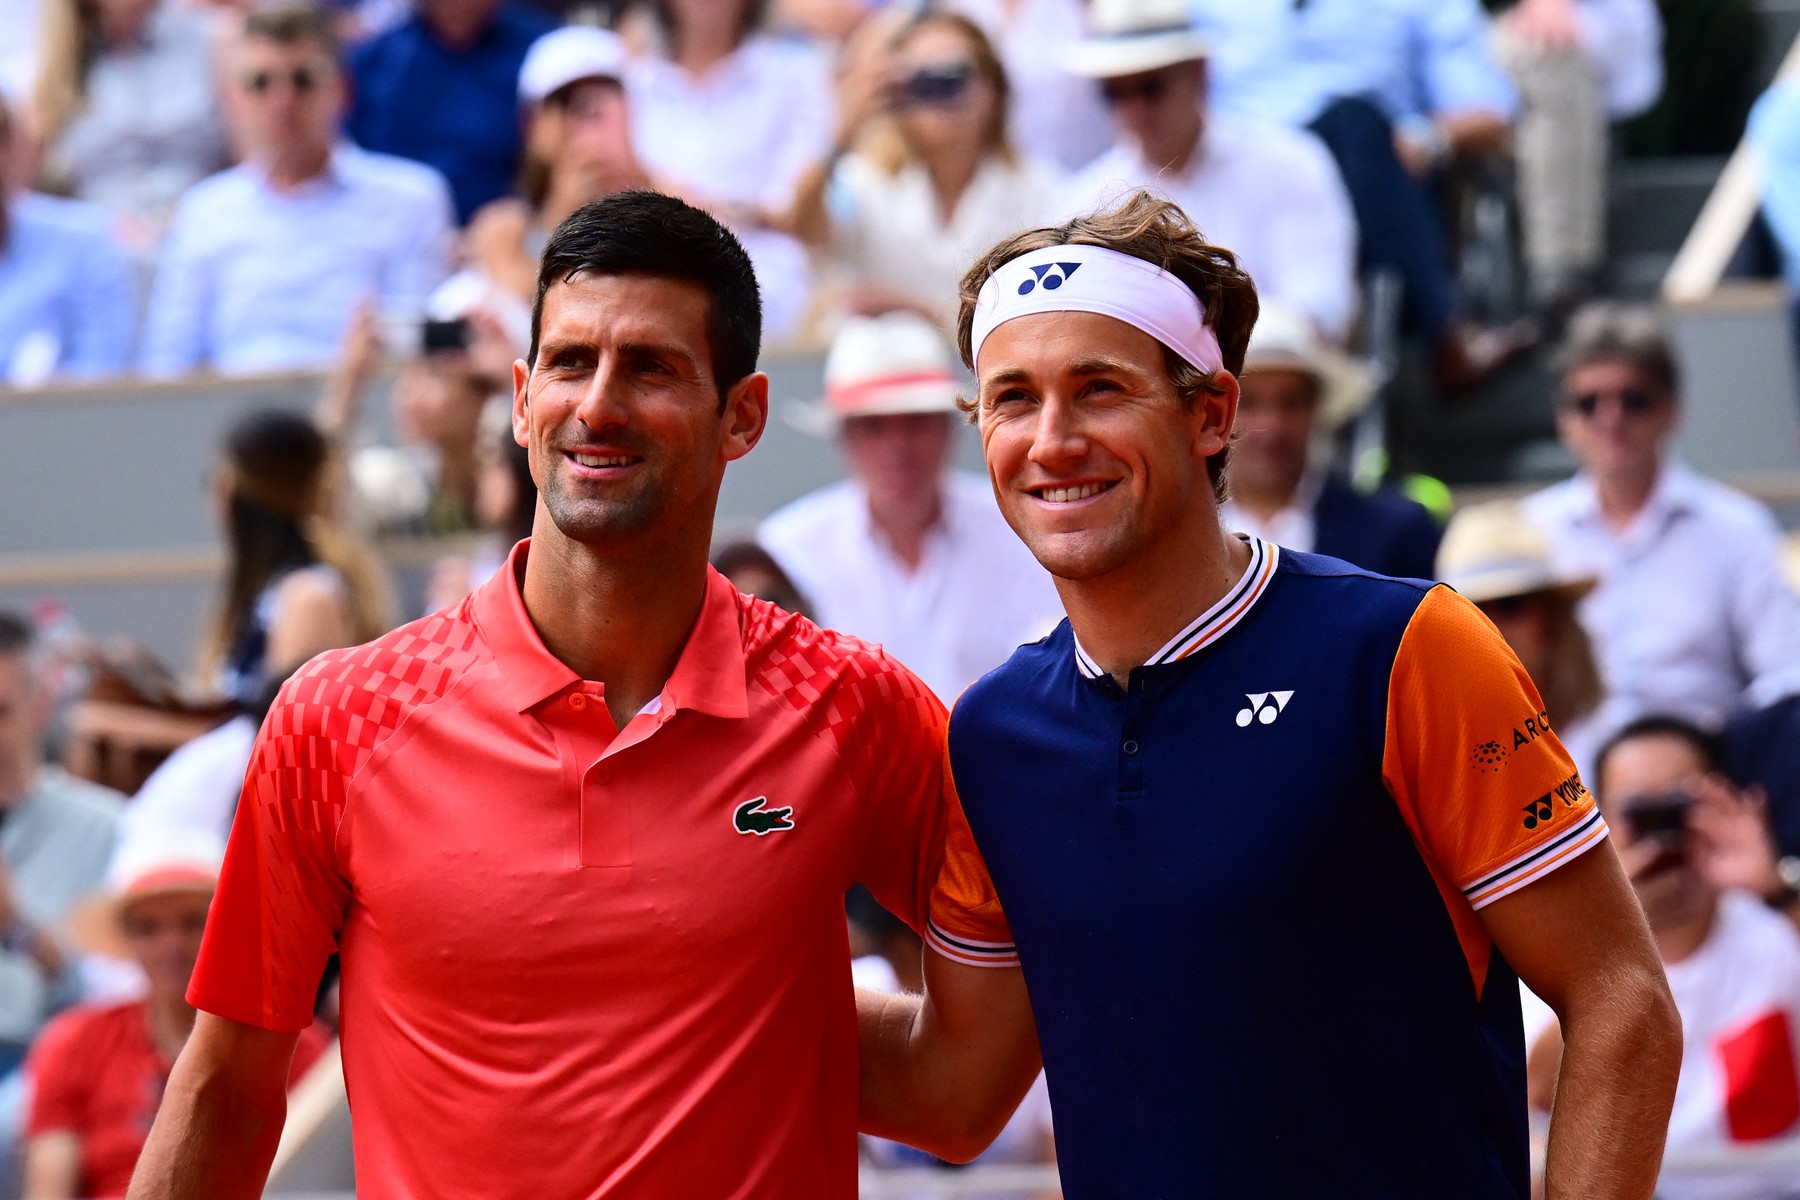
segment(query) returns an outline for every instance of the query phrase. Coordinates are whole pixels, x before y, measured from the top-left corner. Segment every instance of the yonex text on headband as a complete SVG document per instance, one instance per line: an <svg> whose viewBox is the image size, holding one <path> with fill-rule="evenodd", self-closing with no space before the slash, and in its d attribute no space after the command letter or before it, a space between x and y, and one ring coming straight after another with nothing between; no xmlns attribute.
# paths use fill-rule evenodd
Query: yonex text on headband
<svg viewBox="0 0 1800 1200"><path fill-rule="evenodd" d="M1055 311L1089 312L1112 317L1148 333L1203 373L1222 368L1222 354L1214 331L1206 325L1197 295L1173 275L1147 261L1115 250L1089 245L1059 245L1030 252L1006 262L987 279L978 296L972 325L972 356L978 363L981 345L999 325L1022 316Z"/></svg>

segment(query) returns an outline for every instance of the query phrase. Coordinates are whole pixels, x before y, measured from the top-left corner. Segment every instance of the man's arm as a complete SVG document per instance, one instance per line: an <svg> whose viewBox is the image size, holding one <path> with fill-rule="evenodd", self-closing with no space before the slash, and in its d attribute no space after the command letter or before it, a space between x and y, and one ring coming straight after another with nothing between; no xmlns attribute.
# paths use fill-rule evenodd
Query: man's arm
<svg viewBox="0 0 1800 1200"><path fill-rule="evenodd" d="M1557 1013L1565 1042L1552 1113L1546 1172L1546 1200L1647 1200L1654 1193L1682 1054L1681 1025L1659 956L1639 906L1610 843L1602 843L1526 887L1485 907L1479 914L1496 945L1522 980Z"/></svg>
<svg viewBox="0 0 1800 1200"><path fill-rule="evenodd" d="M966 1162L986 1148L1010 1119L1041 1066L1035 1025L1021 971L1015 967L976 967L959 964L927 948L924 961L925 995L895 996L861 990L857 993L862 1055L861 1130L911 1144L951 1161Z"/></svg>
<svg viewBox="0 0 1800 1200"><path fill-rule="evenodd" d="M254 1200L260 1196L275 1153L286 1113L286 1083L298 1034L270 1031L202 1012L172 1074L128 1193L129 1200Z"/></svg>

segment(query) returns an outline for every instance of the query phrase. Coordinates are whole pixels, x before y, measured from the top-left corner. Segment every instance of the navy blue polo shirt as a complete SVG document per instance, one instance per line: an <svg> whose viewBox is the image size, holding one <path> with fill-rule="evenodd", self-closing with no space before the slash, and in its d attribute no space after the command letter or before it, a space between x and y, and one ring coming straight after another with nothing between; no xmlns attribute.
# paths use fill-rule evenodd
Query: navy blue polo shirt
<svg viewBox="0 0 1800 1200"><path fill-rule="evenodd" d="M479 207L510 192L519 174L522 139L517 78L530 43L556 27L554 18L514 0L501 0L488 25L469 48L447 48L416 15L351 52L348 60L354 91L345 129L362 148L409 158L437 168L450 182L459 224L465 224Z"/></svg>
<svg viewBox="0 0 1800 1200"><path fill-rule="evenodd" d="M1065 1191L1071 1200L1231 1197L1517 1200L1529 1194L1523 1047L1516 980L1475 913L1602 841L1606 831L1523 668L1479 610L1445 587L1372 575L1341 561L1251 541L1252 565L1236 587L1119 687L1081 651L1067 622L971 687L953 711L948 752L960 804L997 898L986 922L927 929L934 949L968 963L1022 963L1043 1046ZM941 884L965 913L984 911L980 863Z"/></svg>

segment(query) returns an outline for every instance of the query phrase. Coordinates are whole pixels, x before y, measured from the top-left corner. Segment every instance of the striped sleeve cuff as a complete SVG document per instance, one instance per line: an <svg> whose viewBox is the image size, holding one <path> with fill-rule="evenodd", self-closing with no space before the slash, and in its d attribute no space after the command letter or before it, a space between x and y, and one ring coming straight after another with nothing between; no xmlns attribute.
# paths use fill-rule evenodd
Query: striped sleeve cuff
<svg viewBox="0 0 1800 1200"><path fill-rule="evenodd" d="M1598 810L1592 808L1579 822L1552 840L1532 848L1464 889L1463 893L1472 909L1477 910L1544 877L1598 844L1608 836L1608 829Z"/></svg>
<svg viewBox="0 0 1800 1200"><path fill-rule="evenodd" d="M934 921L927 921L925 941L934 951L955 962L969 966L989 968L1018 967L1019 961L1016 946L1010 942L986 942L951 936Z"/></svg>

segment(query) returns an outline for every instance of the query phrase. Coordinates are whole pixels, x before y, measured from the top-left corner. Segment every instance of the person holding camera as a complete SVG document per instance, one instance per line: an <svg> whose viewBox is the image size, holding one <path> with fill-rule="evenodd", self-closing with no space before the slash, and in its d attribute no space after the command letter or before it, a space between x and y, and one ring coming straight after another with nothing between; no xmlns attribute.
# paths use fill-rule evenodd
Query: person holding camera
<svg viewBox="0 0 1800 1200"><path fill-rule="evenodd" d="M990 39L966 16L930 10L898 26L872 21L868 35L850 49L840 85L840 126L835 151L802 179L791 221L798 236L828 250L842 272L844 308L865 317L902 309L919 312L947 328L952 321L960 276L979 252L999 238L1042 220L1054 177L1050 169L1020 154L1007 136L1011 86Z"/></svg>
<svg viewBox="0 0 1800 1200"><path fill-rule="evenodd" d="M1719 740L1679 717L1649 716L1625 726L1598 752L1597 801L1657 942L1683 1027L1684 1051L1667 1141L1670 1160L1775 1143L1800 1136L1800 932L1766 901L1780 902L1784 895L1759 895L1726 858L1738 840L1726 831L1738 815L1756 816L1757 798L1738 794L1725 779ZM1665 1168L1656 1193L1664 1200L1746 1200L1797 1195L1791 1168L1739 1166L1729 1173ZM1530 1094L1534 1107L1547 1108L1554 1091L1559 1031L1553 1022L1530 1052Z"/></svg>

